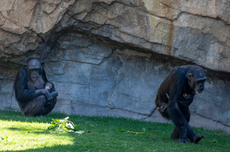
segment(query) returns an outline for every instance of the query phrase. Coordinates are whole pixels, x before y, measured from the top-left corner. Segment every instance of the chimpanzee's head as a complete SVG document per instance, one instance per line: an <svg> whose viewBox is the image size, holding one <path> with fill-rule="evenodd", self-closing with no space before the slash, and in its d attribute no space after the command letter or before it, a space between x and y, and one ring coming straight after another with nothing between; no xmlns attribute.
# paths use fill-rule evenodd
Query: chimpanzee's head
<svg viewBox="0 0 230 152"><path fill-rule="evenodd" d="M194 67L196 68L190 68L192 69L188 70L187 74L188 82L189 86L193 89L198 93L202 93L202 92L204 89L204 83L206 79L206 70L205 70L202 68L198 66Z"/></svg>
<svg viewBox="0 0 230 152"><path fill-rule="evenodd" d="M46 90L50 91L55 90L54 88L54 84L50 82L47 81L44 85Z"/></svg>
<svg viewBox="0 0 230 152"><path fill-rule="evenodd" d="M42 70L43 66L43 62L40 61L40 59L32 57L27 59L25 64L23 65L26 67L28 75L31 79L33 81L37 81L39 77L39 75L41 75Z"/></svg>
<svg viewBox="0 0 230 152"><path fill-rule="evenodd" d="M51 90L52 88L52 84L50 83L46 83L45 86L46 91L47 90Z"/></svg>

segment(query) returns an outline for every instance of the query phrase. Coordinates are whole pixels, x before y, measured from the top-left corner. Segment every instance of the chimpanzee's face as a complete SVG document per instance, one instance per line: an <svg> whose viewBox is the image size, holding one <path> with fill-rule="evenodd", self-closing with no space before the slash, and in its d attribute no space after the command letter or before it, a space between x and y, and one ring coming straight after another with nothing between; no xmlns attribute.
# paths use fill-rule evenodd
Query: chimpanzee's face
<svg viewBox="0 0 230 152"><path fill-rule="evenodd" d="M52 85L50 83L46 83L45 88L47 90L48 90L52 89Z"/></svg>
<svg viewBox="0 0 230 152"><path fill-rule="evenodd" d="M204 78L197 79L195 83L195 87L194 90L198 93L202 93L204 89L204 83L206 79L206 77L202 77Z"/></svg>
<svg viewBox="0 0 230 152"><path fill-rule="evenodd" d="M206 80L206 70L200 69L198 70L192 71L192 72L187 74L189 80L190 80L189 84L192 89L193 89L198 93L202 93L204 89L204 83Z"/></svg>
<svg viewBox="0 0 230 152"><path fill-rule="evenodd" d="M30 77L32 81L37 81L41 72L41 65L40 61L36 59L34 59L30 60L27 64L27 70Z"/></svg>

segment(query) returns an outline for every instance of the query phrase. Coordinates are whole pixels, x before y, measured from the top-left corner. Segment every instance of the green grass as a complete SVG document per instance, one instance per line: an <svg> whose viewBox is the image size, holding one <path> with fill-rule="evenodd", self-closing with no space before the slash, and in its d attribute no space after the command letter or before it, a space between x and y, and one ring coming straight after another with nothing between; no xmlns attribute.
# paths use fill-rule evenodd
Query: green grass
<svg viewBox="0 0 230 152"><path fill-rule="evenodd" d="M23 117L20 112L6 111L0 111L0 151L35 151L70 152L74 151L81 152L87 151L93 152L97 151L120 152L128 151L149 152L162 151L166 152L175 151L181 151L183 152L188 151L195 152L193 151L205 152L220 151L218 152L230 151L230 135L227 134L221 131L215 131L205 130L201 128L194 128L195 133L203 134L207 136L206 138L201 140L198 144L188 143L190 144L181 144L176 140L172 140L169 138L174 126L171 124L165 124L139 121L121 118L99 117L70 116L69 120L74 122L75 125L79 125L85 132L84 134L80 135L72 133L54 133L52 134L47 131L49 124L53 118L58 119L64 118L68 115L60 114L49 114L43 117ZM138 135L122 133L118 131L117 127L122 127L122 129L133 131L141 131L144 127L146 131L146 135Z"/></svg>

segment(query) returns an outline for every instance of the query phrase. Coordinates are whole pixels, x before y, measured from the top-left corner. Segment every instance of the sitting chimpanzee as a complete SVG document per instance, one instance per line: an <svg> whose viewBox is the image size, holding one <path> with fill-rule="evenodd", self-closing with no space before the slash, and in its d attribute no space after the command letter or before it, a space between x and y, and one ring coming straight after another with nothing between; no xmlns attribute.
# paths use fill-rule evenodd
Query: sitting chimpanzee
<svg viewBox="0 0 230 152"><path fill-rule="evenodd" d="M172 120L176 127L175 127L171 136L172 139L179 139L181 143L187 143L187 138L192 142L197 143L206 136L203 135L195 134L189 124L190 119L190 115L189 106L192 102L196 92L201 94L204 89L204 83L206 79L206 70L198 66L192 65L186 65L182 66L176 67L170 71L170 72L163 82L161 84L158 90L157 95L155 101L156 106L161 115L166 118Z"/></svg>
<svg viewBox="0 0 230 152"><path fill-rule="evenodd" d="M17 74L14 84L15 96L20 108L23 115L28 116L36 116L45 115L52 111L55 105L57 100L58 92L54 90L54 91L49 92L48 90L44 89L44 83L48 81L46 75L45 71L43 67L43 62L41 62L39 58L31 57L26 60L26 61L23 67L21 67Z"/></svg>

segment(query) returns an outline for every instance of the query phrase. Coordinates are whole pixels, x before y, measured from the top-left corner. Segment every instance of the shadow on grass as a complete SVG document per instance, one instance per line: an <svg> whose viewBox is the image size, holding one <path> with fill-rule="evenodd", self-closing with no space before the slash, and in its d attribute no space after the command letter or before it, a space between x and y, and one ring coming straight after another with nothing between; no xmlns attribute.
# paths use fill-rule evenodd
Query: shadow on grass
<svg viewBox="0 0 230 152"><path fill-rule="evenodd" d="M91 150L93 149L91 148L82 147L82 145L77 145L73 147L75 148L70 148L73 146L69 145L60 145L58 146L48 147L42 148L32 149L24 150L20 150L20 152L87 152L104 151L99 149L101 148L95 149ZM13 150L11 151L6 151L9 152L16 152ZM116 152L118 151L114 149L115 152Z"/></svg>
<svg viewBox="0 0 230 152"><path fill-rule="evenodd" d="M53 120L52 119L58 118L56 119L65 118L66 116L65 114L55 113L51 113L45 116L31 117L27 117L22 115L21 112L17 111L13 111L3 110L4 111L0 111L0 120L12 121L29 122L34 122L45 123L49 123Z"/></svg>
<svg viewBox="0 0 230 152"><path fill-rule="evenodd" d="M48 134L46 135L50 134L49 131L42 129L35 128L33 129L28 129L24 127L23 128L21 127L19 128L13 127L9 128L2 128L4 129L13 131L17 131L30 133L39 134ZM34 131L35 130L37 131Z"/></svg>

